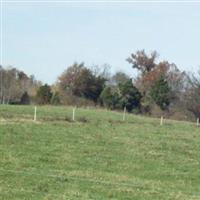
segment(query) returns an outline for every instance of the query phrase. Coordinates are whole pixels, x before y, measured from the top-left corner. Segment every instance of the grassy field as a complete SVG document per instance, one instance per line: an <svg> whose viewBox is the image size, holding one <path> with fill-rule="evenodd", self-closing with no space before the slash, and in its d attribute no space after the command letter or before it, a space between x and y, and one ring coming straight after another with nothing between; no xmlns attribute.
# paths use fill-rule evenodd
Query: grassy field
<svg viewBox="0 0 200 200"><path fill-rule="evenodd" d="M76 122L71 121L72 107L49 107L51 106L38 107L37 117L37 121L33 123L33 118L34 106L0 106L0 199L36 200L79 199L95 199L102 200L106 199L155 200L173 200L177 199L184 200L189 200L191 199L200 200L200 128L197 128L194 124L186 122L166 121L163 126L159 126L159 119L154 119L131 115L128 115L125 122L122 121L122 113L105 111L100 109L84 109L78 108L76 111Z"/></svg>

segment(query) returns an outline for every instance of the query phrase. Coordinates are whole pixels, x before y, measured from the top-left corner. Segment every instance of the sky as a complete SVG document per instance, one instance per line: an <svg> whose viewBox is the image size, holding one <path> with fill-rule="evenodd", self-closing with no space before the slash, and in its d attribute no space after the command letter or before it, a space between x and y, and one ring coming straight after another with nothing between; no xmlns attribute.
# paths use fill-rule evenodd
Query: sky
<svg viewBox="0 0 200 200"><path fill-rule="evenodd" d="M24 2L20 1L16 2L3 1L2 11L2 64L6 66L10 65L24 71L29 75L34 74L37 79L50 84L54 83L59 75L69 66L76 62L84 62L86 66L110 64L112 72L121 71L125 72L131 76L135 76L135 72L126 60L127 57L138 50L145 49L148 54L155 49L159 54L158 62L162 60L166 60L177 65L182 70L195 72L200 65L200 2L186 3L181 2L171 3L167 2L163 3L149 2L98 2L47 2Z"/></svg>

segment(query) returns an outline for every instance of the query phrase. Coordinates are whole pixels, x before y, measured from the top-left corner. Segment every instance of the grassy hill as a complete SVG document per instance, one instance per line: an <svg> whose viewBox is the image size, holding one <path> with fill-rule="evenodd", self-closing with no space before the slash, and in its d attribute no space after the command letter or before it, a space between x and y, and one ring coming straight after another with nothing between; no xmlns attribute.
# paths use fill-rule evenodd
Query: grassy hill
<svg viewBox="0 0 200 200"><path fill-rule="evenodd" d="M37 121L33 122L34 106L0 106L0 199L16 199L20 200L25 199L43 200L68 199L96 199L101 200L105 199L156 200L170 200L179 199L181 200L200 199L200 128L196 128L195 124L185 122L165 121L163 126L160 126L159 119L154 119L131 115L127 115L126 121L122 121L122 113L106 111L99 109L82 109L78 108L76 111L76 122L71 121L72 107L49 107L51 106L38 107L37 117Z"/></svg>

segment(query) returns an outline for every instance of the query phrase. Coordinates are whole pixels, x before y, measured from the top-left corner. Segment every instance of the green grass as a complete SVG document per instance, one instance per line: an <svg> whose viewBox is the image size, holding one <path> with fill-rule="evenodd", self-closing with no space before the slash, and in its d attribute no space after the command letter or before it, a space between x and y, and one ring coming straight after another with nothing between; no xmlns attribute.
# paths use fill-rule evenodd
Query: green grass
<svg viewBox="0 0 200 200"><path fill-rule="evenodd" d="M13 199L24 200L31 199L38 200L42 199L46 200L65 199L96 199L101 200L105 199L156 200L170 200L179 199L181 200L200 199L200 129L193 124L187 122L165 121L163 126L159 126L159 119L154 119L131 115L127 115L126 121L122 122L122 113L105 111L100 109L84 109L78 108L76 111L76 122L71 122L72 107L49 107L51 106L38 107L37 122L33 122L34 106L0 106L0 199Z"/></svg>

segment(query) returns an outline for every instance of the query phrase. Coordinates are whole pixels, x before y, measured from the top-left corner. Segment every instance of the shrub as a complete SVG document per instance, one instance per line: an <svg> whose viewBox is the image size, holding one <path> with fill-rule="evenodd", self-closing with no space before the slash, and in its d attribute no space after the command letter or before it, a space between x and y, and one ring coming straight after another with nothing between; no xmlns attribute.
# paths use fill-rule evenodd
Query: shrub
<svg viewBox="0 0 200 200"><path fill-rule="evenodd" d="M119 84L120 96L120 102L121 108L126 107L127 111L130 112L134 109L139 109L140 107L140 103L142 96L138 89L137 88L133 86L132 80L130 80L123 83Z"/></svg>

